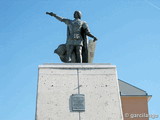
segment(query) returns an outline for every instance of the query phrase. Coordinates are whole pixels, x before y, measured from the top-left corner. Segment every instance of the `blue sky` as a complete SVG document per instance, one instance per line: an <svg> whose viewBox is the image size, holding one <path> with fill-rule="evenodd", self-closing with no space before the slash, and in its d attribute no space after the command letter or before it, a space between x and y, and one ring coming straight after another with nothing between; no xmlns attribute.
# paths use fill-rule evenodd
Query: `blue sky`
<svg viewBox="0 0 160 120"><path fill-rule="evenodd" d="M56 54L53 54L54 49L60 44L65 43L66 37L66 25L45 14L46 11L50 11L54 12L58 15L68 18L73 19L73 13L76 9L82 11L82 20L86 21L88 24L92 33L98 38L95 56L94 63L111 63L117 66L118 75L119 79L125 81L146 91L148 94L153 96L149 103L149 114L156 114L160 115L159 109L160 105L159 99L160 83L159 77L160 71L160 33L160 0L56 0L0 0L0 56L0 103L0 120L34 120L36 103L36 95L38 72L38 65L45 63L59 63L61 62Z"/></svg>

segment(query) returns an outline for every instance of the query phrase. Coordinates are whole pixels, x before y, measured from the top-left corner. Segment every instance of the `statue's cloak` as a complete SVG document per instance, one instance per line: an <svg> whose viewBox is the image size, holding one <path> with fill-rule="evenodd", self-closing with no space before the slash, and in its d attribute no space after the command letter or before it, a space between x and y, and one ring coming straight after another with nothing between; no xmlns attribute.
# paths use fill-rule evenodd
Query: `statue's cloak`
<svg viewBox="0 0 160 120"><path fill-rule="evenodd" d="M82 55L82 63L88 63L88 41L86 33L84 29L83 28L82 26L81 31L81 35L83 39ZM66 63L67 61L66 57L67 55L67 51L66 47L67 41L66 44L62 44L58 46L58 48L53 52L57 54L58 54L61 60L61 61ZM71 61L72 63L76 63L76 51L73 51ZM67 26L67 39L68 41L68 37L70 33L69 34L69 29Z"/></svg>

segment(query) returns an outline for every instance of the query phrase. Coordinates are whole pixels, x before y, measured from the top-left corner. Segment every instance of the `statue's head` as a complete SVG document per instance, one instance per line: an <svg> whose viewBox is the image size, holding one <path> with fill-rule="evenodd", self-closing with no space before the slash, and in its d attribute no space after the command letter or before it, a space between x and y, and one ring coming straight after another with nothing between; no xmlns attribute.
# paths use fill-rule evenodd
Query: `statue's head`
<svg viewBox="0 0 160 120"><path fill-rule="evenodd" d="M79 11L75 11L74 14L74 18L77 19L77 18L81 19L82 15L83 14Z"/></svg>

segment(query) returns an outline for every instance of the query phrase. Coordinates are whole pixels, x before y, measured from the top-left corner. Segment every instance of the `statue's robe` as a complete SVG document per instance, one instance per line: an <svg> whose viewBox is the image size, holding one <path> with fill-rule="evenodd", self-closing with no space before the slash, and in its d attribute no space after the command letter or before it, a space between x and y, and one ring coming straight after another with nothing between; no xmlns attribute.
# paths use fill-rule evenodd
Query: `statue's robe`
<svg viewBox="0 0 160 120"><path fill-rule="evenodd" d="M88 63L88 41L86 33L84 29L83 28L82 26L81 31L81 35L83 39L82 55L82 63ZM66 50L66 44L62 44L58 46L58 48L53 52L57 54L58 54L61 60L61 61L66 63L67 61L66 57L67 55L67 50L66 52L67 48ZM73 51L71 61L71 63L76 63L76 53L77 52ZM67 26L67 39L69 35L69 29Z"/></svg>

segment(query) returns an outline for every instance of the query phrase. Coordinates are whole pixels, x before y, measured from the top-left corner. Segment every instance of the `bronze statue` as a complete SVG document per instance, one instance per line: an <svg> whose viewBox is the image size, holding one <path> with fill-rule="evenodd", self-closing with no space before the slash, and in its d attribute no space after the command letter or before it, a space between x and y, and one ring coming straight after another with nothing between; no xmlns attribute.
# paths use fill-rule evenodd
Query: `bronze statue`
<svg viewBox="0 0 160 120"><path fill-rule="evenodd" d="M76 19L72 20L64 18L61 17L56 15L55 13L51 12L46 12L46 14L47 14L54 17L60 21L65 23L67 26L67 39L66 44L63 44L58 47L55 51L60 57L60 58L63 62L72 63L76 62L77 63L88 63L88 51L87 40L87 36L88 36L94 39L93 41L95 42L98 39L90 33L87 23L81 20L82 15L80 11L75 11L74 14L74 18Z"/></svg>

